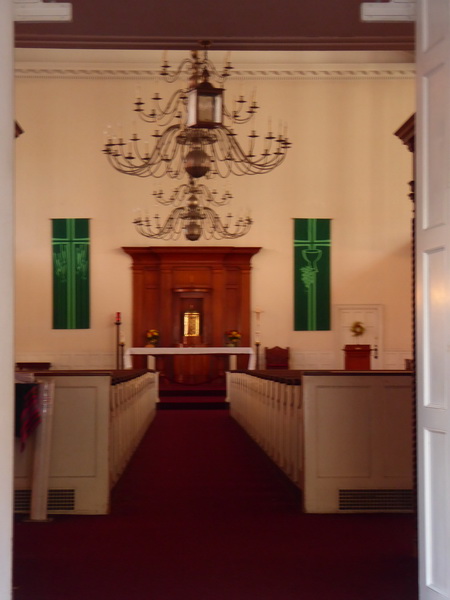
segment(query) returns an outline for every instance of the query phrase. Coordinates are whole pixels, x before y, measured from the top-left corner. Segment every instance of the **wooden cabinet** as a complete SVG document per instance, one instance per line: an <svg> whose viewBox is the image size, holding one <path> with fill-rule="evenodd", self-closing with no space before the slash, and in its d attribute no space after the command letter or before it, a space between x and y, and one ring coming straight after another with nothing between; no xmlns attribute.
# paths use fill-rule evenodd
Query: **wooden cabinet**
<svg viewBox="0 0 450 600"><path fill-rule="evenodd" d="M254 247L178 247L123 247L124 251L132 257L133 289L133 347L145 346L146 340L146 330L154 328L160 331L159 345L166 347L185 345L223 346L225 342L225 331L236 328L242 335L241 342L242 346L250 346L250 293L251 259L261 249ZM170 369L161 362L167 359L158 359L158 367L169 377L181 382L198 383L223 375L224 365L222 360L206 361L203 356L195 363L189 362L189 369L185 369L181 363L173 363ZM186 339L183 323L185 313L190 311L199 312L200 328L196 339ZM145 357L133 357L135 368L144 367ZM238 361L238 368L246 366Z"/></svg>

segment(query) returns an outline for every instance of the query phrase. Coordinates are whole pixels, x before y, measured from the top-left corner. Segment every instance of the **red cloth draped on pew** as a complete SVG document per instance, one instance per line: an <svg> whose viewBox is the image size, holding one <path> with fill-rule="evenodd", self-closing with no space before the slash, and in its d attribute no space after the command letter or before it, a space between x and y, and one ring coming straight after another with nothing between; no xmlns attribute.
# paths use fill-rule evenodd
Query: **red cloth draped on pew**
<svg viewBox="0 0 450 600"><path fill-rule="evenodd" d="M27 440L41 422L41 416L38 401L38 388L36 384L29 384L15 383L15 390L16 413L15 418L15 436L19 438L21 443L21 451L24 450Z"/></svg>

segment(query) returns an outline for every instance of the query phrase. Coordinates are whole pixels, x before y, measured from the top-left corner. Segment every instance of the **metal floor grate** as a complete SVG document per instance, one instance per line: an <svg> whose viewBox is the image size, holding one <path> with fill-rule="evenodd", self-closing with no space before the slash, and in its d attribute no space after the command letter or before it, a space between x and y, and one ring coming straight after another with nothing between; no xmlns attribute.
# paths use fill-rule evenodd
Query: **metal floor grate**
<svg viewBox="0 0 450 600"><path fill-rule="evenodd" d="M368 511L372 510L383 511L412 511L414 506L413 499L413 491L406 489L351 489L347 490L339 490L339 510L355 510Z"/></svg>
<svg viewBox="0 0 450 600"><path fill-rule="evenodd" d="M68 511L75 510L75 489L52 489L48 491L47 504L47 511ZM14 495L14 513L29 513L31 506L31 490L27 489L22 490L15 490Z"/></svg>

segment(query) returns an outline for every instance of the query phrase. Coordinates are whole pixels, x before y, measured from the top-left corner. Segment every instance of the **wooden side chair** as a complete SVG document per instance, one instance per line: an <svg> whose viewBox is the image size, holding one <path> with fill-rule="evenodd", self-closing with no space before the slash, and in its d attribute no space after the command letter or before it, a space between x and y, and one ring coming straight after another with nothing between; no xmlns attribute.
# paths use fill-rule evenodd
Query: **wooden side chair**
<svg viewBox="0 0 450 600"><path fill-rule="evenodd" d="M290 356L289 347L283 348L276 346L272 348L265 347L265 368L269 370L274 369L289 369L289 354Z"/></svg>

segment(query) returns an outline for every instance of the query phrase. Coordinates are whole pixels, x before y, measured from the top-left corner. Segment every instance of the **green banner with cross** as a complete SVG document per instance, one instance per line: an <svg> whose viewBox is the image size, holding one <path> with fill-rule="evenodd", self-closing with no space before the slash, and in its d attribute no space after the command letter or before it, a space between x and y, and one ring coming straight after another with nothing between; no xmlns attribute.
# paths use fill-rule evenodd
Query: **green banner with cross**
<svg viewBox="0 0 450 600"><path fill-rule="evenodd" d="M331 226L330 219L294 219L294 331L309 331L330 330L331 326L330 274Z"/></svg>
<svg viewBox="0 0 450 600"><path fill-rule="evenodd" d="M89 231L89 219L52 219L53 280L53 329L88 329L90 325L90 271L89 248L90 244Z"/></svg>

